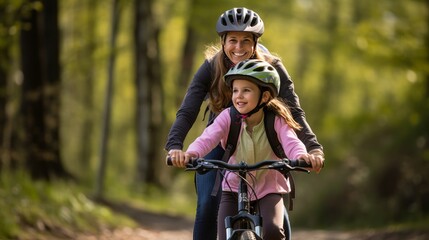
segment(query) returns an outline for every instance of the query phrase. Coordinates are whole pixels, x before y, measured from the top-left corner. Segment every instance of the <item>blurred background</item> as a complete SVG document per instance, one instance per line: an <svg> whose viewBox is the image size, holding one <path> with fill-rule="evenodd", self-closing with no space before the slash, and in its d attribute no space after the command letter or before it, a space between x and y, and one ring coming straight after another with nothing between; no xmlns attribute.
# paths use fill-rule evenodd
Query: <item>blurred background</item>
<svg viewBox="0 0 429 240"><path fill-rule="evenodd" d="M0 230L8 236L16 236L24 221L31 225L53 225L56 221L74 225L78 229L84 225L75 222L76 214L101 214L94 210L92 199L108 199L132 203L141 207L193 217L195 206L193 174L165 166L165 140L193 74L204 60L204 50L210 45L220 43L214 27L220 14L233 7L246 7L258 12L265 24L265 32L260 42L281 58L293 80L308 121L325 150L326 166L320 174L295 174L297 195L291 217L294 226L306 228L360 228L394 226L428 226L429 220L429 64L429 2L422 0L395 1L387 0L279 0L261 1L149 0L145 1L111 0L64 0L60 1L34 0L0 0L0 209ZM187 138L186 145L201 133L206 123L202 113ZM44 205L49 200L58 203L58 211Z"/></svg>

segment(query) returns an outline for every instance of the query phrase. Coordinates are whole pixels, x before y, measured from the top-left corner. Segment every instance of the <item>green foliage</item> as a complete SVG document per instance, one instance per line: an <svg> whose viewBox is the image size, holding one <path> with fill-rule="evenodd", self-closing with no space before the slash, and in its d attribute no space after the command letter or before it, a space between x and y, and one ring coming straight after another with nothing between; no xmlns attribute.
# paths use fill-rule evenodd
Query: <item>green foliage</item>
<svg viewBox="0 0 429 240"><path fill-rule="evenodd" d="M91 200L76 184L72 183L58 181L50 183L42 182L34 182L24 173L2 173L0 184L0 209L0 239L7 239L17 238L24 239L39 239L35 236L46 234L60 238L65 237L73 237L76 232L97 232L103 227L111 228L123 225L133 226L133 222L128 219L116 215L107 208L100 205Z"/></svg>

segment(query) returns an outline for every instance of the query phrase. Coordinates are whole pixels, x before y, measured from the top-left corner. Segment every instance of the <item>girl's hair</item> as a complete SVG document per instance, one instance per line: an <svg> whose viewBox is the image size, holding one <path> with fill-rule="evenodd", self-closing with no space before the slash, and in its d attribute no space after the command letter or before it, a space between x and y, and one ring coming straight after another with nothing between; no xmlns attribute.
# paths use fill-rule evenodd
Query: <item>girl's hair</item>
<svg viewBox="0 0 429 240"><path fill-rule="evenodd" d="M205 53L206 57L211 63L213 67L212 78L213 80L210 87L209 94L209 108L213 113L218 114L225 108L229 106L232 96L231 89L227 86L223 80L223 76L228 72L229 68L226 63L227 61L227 57L221 47L213 45L208 47ZM270 53L264 52L258 47L256 47L255 55L251 58L264 60L272 64L280 60Z"/></svg>
<svg viewBox="0 0 429 240"><path fill-rule="evenodd" d="M294 120L289 108L286 103L282 101L282 99L278 97L274 98L273 99L270 93L271 100L268 100L266 108L267 108L271 110L277 115L283 118L288 125L292 128L296 130L300 130L302 128L299 123L298 123Z"/></svg>

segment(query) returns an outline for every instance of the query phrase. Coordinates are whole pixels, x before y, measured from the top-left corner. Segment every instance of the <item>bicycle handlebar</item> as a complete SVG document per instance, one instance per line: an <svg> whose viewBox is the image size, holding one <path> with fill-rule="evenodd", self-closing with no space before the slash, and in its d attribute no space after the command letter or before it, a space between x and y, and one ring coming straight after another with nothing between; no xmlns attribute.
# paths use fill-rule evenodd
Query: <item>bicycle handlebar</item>
<svg viewBox="0 0 429 240"><path fill-rule="evenodd" d="M274 169L282 172L287 171L299 171L310 172L306 168L311 168L311 164L309 164L302 159L294 160L289 159L285 158L280 160L264 160L260 162L253 164L248 164L244 162L241 162L237 164L230 164L220 160L212 160L201 158L196 158L198 159L193 159L187 164L186 169L188 170L203 171L207 171L213 169L226 169L232 171L248 171L261 169L265 167L267 169ZM168 156L166 160L167 165L171 166L172 164L170 156Z"/></svg>

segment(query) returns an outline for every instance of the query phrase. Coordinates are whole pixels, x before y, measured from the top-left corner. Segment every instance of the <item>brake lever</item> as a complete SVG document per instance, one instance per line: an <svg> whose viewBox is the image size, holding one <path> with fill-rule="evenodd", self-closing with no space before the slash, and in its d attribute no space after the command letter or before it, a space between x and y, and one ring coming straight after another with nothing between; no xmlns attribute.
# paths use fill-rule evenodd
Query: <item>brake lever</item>
<svg viewBox="0 0 429 240"><path fill-rule="evenodd" d="M188 164L185 171L195 171L199 173L200 174L204 174L208 172L213 169L217 169L218 168L214 165L210 163L208 163L202 160L198 160L198 159L192 162L188 163Z"/></svg>
<svg viewBox="0 0 429 240"><path fill-rule="evenodd" d="M190 161L186 164L186 168L185 171L197 171L200 167L201 169L201 162L196 159L191 159L191 161Z"/></svg>
<svg viewBox="0 0 429 240"><path fill-rule="evenodd" d="M292 170L297 171L303 172L310 173L310 170L307 169L302 167L291 167Z"/></svg>
<svg viewBox="0 0 429 240"><path fill-rule="evenodd" d="M277 169L282 172L285 173L292 171L297 171L309 173L311 172L307 169L302 167L293 167L288 164L285 162L276 162L278 163L274 163L271 168Z"/></svg>

